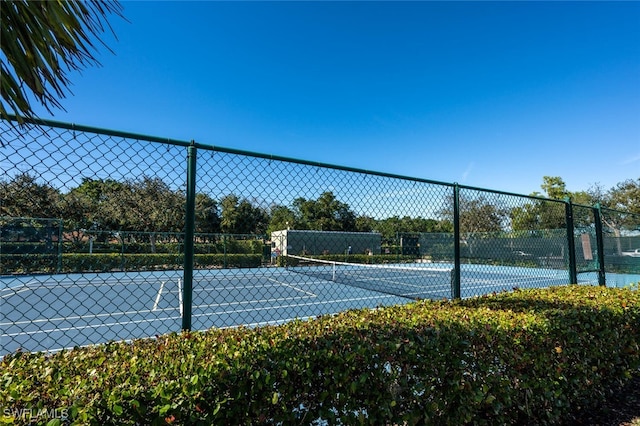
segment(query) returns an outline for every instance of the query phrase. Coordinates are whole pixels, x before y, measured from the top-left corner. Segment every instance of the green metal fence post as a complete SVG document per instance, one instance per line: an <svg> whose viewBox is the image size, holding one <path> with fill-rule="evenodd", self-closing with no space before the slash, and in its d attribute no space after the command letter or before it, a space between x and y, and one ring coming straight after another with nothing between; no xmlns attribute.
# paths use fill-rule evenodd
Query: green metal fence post
<svg viewBox="0 0 640 426"><path fill-rule="evenodd" d="M593 207L594 218L596 237L597 251L598 267L598 283L602 286L606 286L606 272L605 267L604 244L603 236L602 217L601 206L599 202Z"/></svg>
<svg viewBox="0 0 640 426"><path fill-rule="evenodd" d="M575 240L574 231L573 210L573 206L570 198L566 196L565 201L565 205L566 225L568 249L569 271L569 279L571 284L577 284L577 266L576 259Z"/></svg>
<svg viewBox="0 0 640 426"><path fill-rule="evenodd" d="M194 246L195 224L195 207L196 185L196 160L197 150L193 140L187 150L187 167L185 225L184 263L183 280L183 295L182 299L183 307L182 330L187 331L191 330L192 308L193 272L194 266Z"/></svg>
<svg viewBox="0 0 640 426"><path fill-rule="evenodd" d="M225 234L223 234L223 269L226 269L227 267L227 251L226 247L227 235Z"/></svg>
<svg viewBox="0 0 640 426"><path fill-rule="evenodd" d="M64 222L61 220L59 220L58 225L58 244L57 269L57 273L61 273L62 269L62 263L63 243L64 243L63 238L63 230Z"/></svg>
<svg viewBox="0 0 640 426"><path fill-rule="evenodd" d="M125 272L125 239L124 234L123 236L121 232L118 232L119 239L121 243L120 262L120 269Z"/></svg>
<svg viewBox="0 0 640 426"><path fill-rule="evenodd" d="M460 218L459 197L460 189L458 184L454 182L453 191L453 217L454 239L454 263L452 297L458 300L461 296L461 273L460 238Z"/></svg>

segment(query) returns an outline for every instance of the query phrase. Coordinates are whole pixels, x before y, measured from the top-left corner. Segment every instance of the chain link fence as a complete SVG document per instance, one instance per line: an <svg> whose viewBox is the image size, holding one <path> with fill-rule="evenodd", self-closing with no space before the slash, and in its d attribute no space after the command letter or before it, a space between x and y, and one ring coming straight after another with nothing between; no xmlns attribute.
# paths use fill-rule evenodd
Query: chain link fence
<svg viewBox="0 0 640 426"><path fill-rule="evenodd" d="M333 313L343 310L406 303L414 299L470 297L504 290L580 283L622 285L637 281L640 270L640 215L533 197L209 146L193 142L172 140L45 121L22 127L11 121L0 121L1 204L0 209L0 356L18 350L55 350L116 340L133 340L181 330L272 324Z"/></svg>

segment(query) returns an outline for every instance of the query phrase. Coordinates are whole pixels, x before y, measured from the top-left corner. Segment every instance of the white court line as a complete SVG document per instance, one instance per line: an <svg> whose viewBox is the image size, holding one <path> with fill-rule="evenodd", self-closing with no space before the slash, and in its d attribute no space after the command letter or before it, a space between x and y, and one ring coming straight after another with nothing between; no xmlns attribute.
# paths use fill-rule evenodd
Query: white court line
<svg viewBox="0 0 640 426"><path fill-rule="evenodd" d="M289 284L270 278L266 278L270 281L272 281L278 284L278 285L290 288L302 293L306 294L312 297L317 297L318 295L299 288Z"/></svg>
<svg viewBox="0 0 640 426"><path fill-rule="evenodd" d="M265 277L270 281L289 287L306 295L304 296L243 301L196 305L193 307L198 309L207 308L227 307L288 301L295 300L299 302L273 306L257 307L253 306L243 309L234 309L230 311L214 312L208 312L192 315L196 317L218 315L228 315L241 312L261 311L285 308L316 306L335 304L352 303L362 301L372 301L393 298L396 298L392 295L381 295L353 298L334 299L300 303L304 299L316 298L318 295L271 278ZM13 326L79 320L88 320L113 317L150 314L153 310L133 310L135 311L114 312L99 314L41 319L4 323L0 323L0 326ZM58 328L47 330L41 330L11 334L11 336L18 336L24 334L34 334L68 330L78 330L86 328L98 328L106 326L148 323L181 318L177 317L159 317L137 320L113 322L75 327ZM331 282L321 281L315 281L311 284L331 285ZM247 277L239 278L244 281ZM149 282L146 280L139 280L143 282ZM265 285L261 287L274 287ZM249 286L253 289L257 286Z"/></svg>
<svg viewBox="0 0 640 426"><path fill-rule="evenodd" d="M145 310L121 311L123 312L116 311L108 313L98 314L90 314L79 316L80 315L65 317L43 318L38 319L21 321L0 323L0 326L23 325L50 322L59 322L67 320L96 319L113 316L129 316L139 314L151 314L155 309L147 309ZM267 303L282 300L290 300L303 299L311 297L317 297L317 295L313 293L305 291L301 289L295 289L307 295L305 296L297 296L285 298L261 299L257 299L235 302L229 302L207 305L194 305L194 307L209 306L218 306L233 305L253 303ZM264 285L262 286L244 286L243 288L276 287L274 285ZM181 297L181 292L178 291L179 297ZM182 303L179 301L180 307L182 307ZM173 290L168 293L172 293L176 290ZM170 310L176 308L168 308ZM320 283L325 284L325 282Z"/></svg>
<svg viewBox="0 0 640 426"><path fill-rule="evenodd" d="M2 294L0 297L3 298L7 298L13 295L14 295L25 292L29 292L29 291L33 292L33 288L21 288L18 290L14 290L14 288L9 288L5 289L2 289L3 293L5 290L8 294Z"/></svg>
<svg viewBox="0 0 640 426"><path fill-rule="evenodd" d="M312 298L317 297L314 295L312 296L306 296L286 297L266 299L250 300L237 301L220 303L206 304L194 305L193 308L212 307L231 306L235 306L247 304L261 303L259 304L267 303L283 301L292 300L296 300Z"/></svg>
<svg viewBox="0 0 640 426"><path fill-rule="evenodd" d="M198 286L194 284L193 289L194 294L205 292L216 292L236 290L274 288L280 285L290 286L291 287L302 292L306 291L289 285L283 281L279 281L273 278L267 277L258 277L262 280L265 279L276 283L279 285L269 284L263 284L237 285L205 287ZM319 280L317 281L305 281L304 285L334 284L333 282L324 280ZM241 281L246 282L252 278L243 278ZM171 290L167 291L172 294L175 290Z"/></svg>
<svg viewBox="0 0 640 426"><path fill-rule="evenodd" d="M170 280L178 277L167 275L162 275L157 277L146 277L116 278L112 277L108 278L88 278L80 277L76 279L66 278L57 280L58 279L38 280L34 279L25 283L22 283L15 287L25 287L30 286L35 289L39 288L56 287L95 287L108 286L110 287L120 285L124 286L129 285L138 285L143 283L150 284L154 284L162 280ZM9 290L13 287L4 287L0 290Z"/></svg>
<svg viewBox="0 0 640 426"><path fill-rule="evenodd" d="M564 276L568 275L568 270L556 269L532 268L524 268L520 270L508 269L513 267L508 267L497 269L491 269L495 266L485 265L489 270L485 268L467 269L462 265L461 275L467 274L471 275L480 274L489 274L494 277L501 276L528 277L527 273L539 276L540 273L544 273L546 277L551 277Z"/></svg>
<svg viewBox="0 0 640 426"><path fill-rule="evenodd" d="M59 282L50 282L31 281L23 284L19 290L14 290L19 287L9 287L0 289L5 294L0 294L0 299L7 299L18 294L30 292L35 294L40 291L49 291L56 290L65 291L68 289L80 289L93 288L93 291L105 294L112 291L114 287L120 286L124 287L128 286L132 286L144 292L154 289L158 282L164 283L172 281L170 279L151 281L144 279L135 279L137 280L117 281L107 285L88 281L79 284L77 281ZM132 288L125 291L133 292ZM38 284L30 287L29 286L33 284ZM105 291L101 287L107 288ZM85 289L84 294L88 293ZM140 285L145 284L145 286Z"/></svg>
<svg viewBox="0 0 640 426"><path fill-rule="evenodd" d="M467 280L467 282L474 282L478 284L474 285L465 285L461 286L461 292L465 293L472 292L477 293L476 295L490 294L498 289L507 289L510 287L517 287L525 289L533 289L537 288L558 286L567 284L569 283L549 283L549 277L545 279L540 279L538 283L529 279L521 279L522 283L512 280L493 281L489 280Z"/></svg>
<svg viewBox="0 0 640 426"><path fill-rule="evenodd" d="M133 324L149 323L158 321L173 320L180 319L180 316L169 316L167 317L162 317L150 319L133 320L129 321L104 323L96 324L84 325L80 327L70 327L46 329L35 330L33 331L4 334L0 335L0 337L13 337L27 335L34 335L43 333L62 332L75 330L94 329L105 327L121 326Z"/></svg>
<svg viewBox="0 0 640 426"><path fill-rule="evenodd" d="M141 310L118 312L114 312L99 314L94 314L78 315L66 317L62 317L46 318L13 322L1 323L0 322L0 326L4 327L14 325L21 325L41 323L61 321L70 320L93 319L97 319L106 317L119 316L129 316L139 314L151 314L153 311L149 309L145 310ZM171 308L169 310L178 309L176 308Z"/></svg>
<svg viewBox="0 0 640 426"><path fill-rule="evenodd" d="M164 281L170 281L175 278L181 279L181 277L176 277L164 275L157 277L150 277L144 278L140 277L121 279L112 277L107 279L95 278L96 279L79 278L76 280L66 278L61 280L49 280L45 281L33 280L26 283L22 283L14 287L6 287L0 288L0 292L6 292L13 294L24 291L35 291L39 289L51 288L55 289L74 288L93 287L97 290L101 287L127 286L134 285L138 287L142 284L155 285L159 282ZM270 277L265 275L246 275L239 277L235 276L229 277L196 277L208 283L212 281L240 281L245 282L258 279L261 280L274 280ZM194 285L194 291L215 290L226 289L230 288L237 289L251 288L272 287L271 285L243 285L239 286L233 285L218 287L208 287L204 288ZM21 290L14 290L17 288Z"/></svg>
<svg viewBox="0 0 640 426"><path fill-rule="evenodd" d="M287 308L322 305L362 301L378 301L381 299L401 298L397 296L381 294L380 296L372 297L351 298L327 300L320 300L312 302L291 304L274 306L269 306L246 309L235 309L230 311L206 312L201 314L193 315L193 317L199 317L215 315L231 315L240 312L253 312L277 309L280 308ZM199 305L203 307L214 306L216 305Z"/></svg>
<svg viewBox="0 0 640 426"><path fill-rule="evenodd" d="M232 286L234 285L227 286L205 287L198 287L194 285L193 290L194 293L220 291L241 290L250 289L273 288L278 287L273 284L256 284L252 285Z"/></svg>
<svg viewBox="0 0 640 426"><path fill-rule="evenodd" d="M118 312L118 311L108 313L98 314L77 315L68 317L59 317L0 323L0 326L6 327L16 325L23 325L73 320L90 319L95 319L118 316L128 316L146 314L151 314L154 310L138 310ZM298 289L308 296L250 300L210 304L194 305L195 308L230 306L234 306L258 303L268 303L289 300L297 300L318 297L313 293ZM463 289L494 288L502 284L513 284L513 280L503 280L503 282L496 282L496 280L487 280L474 279L465 281L475 282L479 285L465 285ZM339 300L332 300L326 303L333 303L351 301L355 301L378 298L383 296L370 297L341 299ZM546 282L550 277L541 278L540 277L539 282ZM518 278L521 280L531 282L531 278ZM318 281L317 284L327 284L331 282ZM306 306L302 302L299 306ZM172 310L177 308L171 308L167 310ZM446 285L441 288L448 288ZM387 297L393 297L392 295Z"/></svg>
<svg viewBox="0 0 640 426"><path fill-rule="evenodd" d="M269 310L310 306L318 306L330 304L340 304L348 302L367 301L394 298L392 295L384 295L376 297L371 297L351 298L327 300L324 301L320 300L314 302L285 304L275 306L255 307L244 309L234 309L230 311L206 312L199 314L193 314L192 317L206 317L226 315L242 312L256 312ZM70 327L47 329L43 329L31 331L5 334L0 335L0 337L14 337L26 335L33 335L46 333L72 331L72 330L95 329L104 327L123 326L134 324L150 323L158 321L173 320L180 319L180 316L167 316L145 319L85 325L78 327ZM261 301L261 302L272 301L282 301L297 298L289 298L287 299L274 299ZM196 307L214 307L223 305L212 304L214 305L199 305ZM52 322L55 320L51 319L42 321ZM62 318L62 320L72 318Z"/></svg>
<svg viewBox="0 0 640 426"><path fill-rule="evenodd" d="M160 288L157 294L154 305L152 310L155 311L156 311L165 285L166 281L162 281L161 284Z"/></svg>
<svg viewBox="0 0 640 426"><path fill-rule="evenodd" d="M153 310L148 309L146 310L141 310L105 313L101 314L89 314L81 316L59 317L38 319L4 323L0 323L0 326L22 325L51 322L58 322L67 320L95 319L116 316L129 316L139 314L151 314ZM193 308L221 306L232 306L255 303L268 303L276 301L293 300L297 300L315 297L315 295L311 296L301 296L282 298L262 299L233 302L228 302L204 305L194 305ZM178 309L174 307L166 310Z"/></svg>
<svg viewBox="0 0 640 426"><path fill-rule="evenodd" d="M498 286L503 284L524 283L547 283L551 280L557 280L565 277L561 276L555 277L514 277L513 278L496 279L465 278L462 283L479 283L483 285L474 286L477 287L492 287ZM471 286L466 285L463 287L474 287L472 284ZM551 285L559 285L557 284L548 284Z"/></svg>
<svg viewBox="0 0 640 426"><path fill-rule="evenodd" d="M40 283L36 280L32 280L25 283L18 283L18 285L13 286L9 286L0 288L0 293L5 292L13 294L16 294L21 292L26 291L32 290L32 288L27 286L32 284L36 284ZM3 294L2 297L6 297Z"/></svg>

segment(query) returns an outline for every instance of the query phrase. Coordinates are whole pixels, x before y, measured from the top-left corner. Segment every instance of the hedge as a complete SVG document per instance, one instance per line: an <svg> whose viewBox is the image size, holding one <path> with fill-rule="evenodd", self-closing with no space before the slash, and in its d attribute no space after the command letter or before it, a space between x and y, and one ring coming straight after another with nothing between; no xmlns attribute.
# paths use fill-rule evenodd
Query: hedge
<svg viewBox="0 0 640 426"><path fill-rule="evenodd" d="M640 290L585 286L567 286L547 289L525 290L457 301L425 301L379 309L355 310L307 321L295 321L279 326L186 332L131 342L114 343L47 354L17 353L5 356L0 365L0 406L5 408L3 421L24 424L35 419L23 413L63 412L69 423L98 425L119 424L310 424L323 421L329 424L556 424L566 420L578 409L593 407L607 398L611 389L635 375L640 367ZM34 420L43 423L51 419L43 417Z"/></svg>
<svg viewBox="0 0 640 426"><path fill-rule="evenodd" d="M179 254L101 254L62 254L61 256L53 255L0 255L0 274L51 273L100 272L131 270L181 269L184 265L184 256ZM195 254L195 267L200 268L233 268L260 267L262 260L262 255L258 254Z"/></svg>
<svg viewBox="0 0 640 426"><path fill-rule="evenodd" d="M184 244L177 242L158 242L152 247L151 243L133 242L118 243L94 241L91 248L93 253L105 253L152 254L154 249L156 253L167 253L178 254L184 251ZM224 239L220 238L218 242L212 243L194 243L195 252L201 254L261 254L264 246L264 241L256 239L241 240L229 237ZM2 245L4 254L56 254L60 248L57 242L3 242ZM90 253L90 244L86 241L77 242L65 241L62 246L62 252L67 253Z"/></svg>

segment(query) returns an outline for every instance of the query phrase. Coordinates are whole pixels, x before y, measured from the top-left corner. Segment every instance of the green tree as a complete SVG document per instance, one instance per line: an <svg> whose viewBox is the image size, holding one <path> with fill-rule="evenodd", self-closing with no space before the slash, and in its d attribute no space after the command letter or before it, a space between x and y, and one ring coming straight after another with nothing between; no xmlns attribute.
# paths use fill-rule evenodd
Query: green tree
<svg viewBox="0 0 640 426"><path fill-rule="evenodd" d="M129 198L124 200L132 226L136 230L147 232L178 232L184 229L185 196L178 191L173 190L159 178L146 177L128 183Z"/></svg>
<svg viewBox="0 0 640 426"><path fill-rule="evenodd" d="M64 227L67 236L70 236L72 241L76 243L80 243L85 235L85 230L90 229L95 229L94 223L91 220L95 213L89 200L77 191L71 191L61 196L60 207L63 219Z"/></svg>
<svg viewBox="0 0 640 426"><path fill-rule="evenodd" d="M634 180L630 179L619 183L606 194L605 202L608 207L620 210L624 210L631 213L640 214L640 178Z"/></svg>
<svg viewBox="0 0 640 426"><path fill-rule="evenodd" d="M5 117L8 109L19 116L33 117L34 113L29 99L33 97L50 112L52 107L63 109L59 99L64 98L69 91L70 83L68 72L80 70L90 65L100 65L94 55L96 51L96 41L106 47L100 36L109 26L107 16L113 14L122 18L122 6L116 0L55 1L3 0L0 4L0 44L2 55L0 62L0 116Z"/></svg>
<svg viewBox="0 0 640 426"><path fill-rule="evenodd" d="M500 203L496 201L492 202L483 195L479 195L474 197L469 196L465 196L461 194L459 202L459 217L461 233L468 235L486 233L494 233L503 231L507 222L508 212ZM446 222L453 222L453 201L451 205L440 212L443 217L447 218Z"/></svg>
<svg viewBox="0 0 640 426"><path fill-rule="evenodd" d="M483 195L473 199L461 199L460 206L460 228L463 241L462 242L467 244L470 256L474 256L474 241L490 237L504 230L504 225L506 221L507 211L495 203L488 202Z"/></svg>
<svg viewBox="0 0 640 426"><path fill-rule="evenodd" d="M559 200L563 199L570 196L570 193L566 189L566 185L561 177L553 176L544 176L542 182L541 187L548 198Z"/></svg>
<svg viewBox="0 0 640 426"><path fill-rule="evenodd" d="M8 181L0 181L0 216L39 218L61 218L60 201L60 192L49 184L37 182L35 177L27 173L19 173L12 179Z"/></svg>
<svg viewBox="0 0 640 426"><path fill-rule="evenodd" d="M147 233L147 237L139 236L142 240L148 240L151 244L151 251L155 252L157 234L163 232L181 232L184 227L185 196L180 192L172 189L159 178L146 177L136 180L129 180L118 183L110 182L102 188L100 207L100 220L102 227L114 231L130 231Z"/></svg>
<svg viewBox="0 0 640 426"><path fill-rule="evenodd" d="M404 232L408 232L408 230L405 230L402 225L402 219L398 216L394 216L377 221L378 222L375 229L381 234L381 237L384 244L398 244L398 233Z"/></svg>
<svg viewBox="0 0 640 426"><path fill-rule="evenodd" d="M459 202L459 222L461 238L461 243L468 247L470 256L474 255L476 241L491 237L506 230L509 222L509 211L502 204L499 199L491 200L483 193L472 196L461 192ZM453 223L454 214L453 203L453 199L451 199L448 206L443 209L440 213L447 221Z"/></svg>
<svg viewBox="0 0 640 426"><path fill-rule="evenodd" d="M35 218L60 218L62 213L59 204L61 195L58 190L46 183L39 183L36 178L27 173L20 173L8 181L0 181L0 215L2 232L11 234L15 232L19 239L23 238L31 241L37 241L47 234L46 239L50 246L55 231L50 225L51 221L21 220L12 220L8 217ZM44 229L45 234L41 234Z"/></svg>
<svg viewBox="0 0 640 426"><path fill-rule="evenodd" d="M200 233L220 233L220 219L218 211L218 205L216 201L208 195L203 193L197 193L195 200L195 217L196 231Z"/></svg>
<svg viewBox="0 0 640 426"><path fill-rule="evenodd" d="M240 200L235 194L230 194L221 199L221 228L222 232L230 234L263 234L267 231L267 227L269 223L269 217L264 209L255 205L246 199Z"/></svg>
<svg viewBox="0 0 640 426"><path fill-rule="evenodd" d="M355 222L356 232L373 232L376 228L377 222L373 217L365 216L361 215L356 217Z"/></svg>
<svg viewBox="0 0 640 426"><path fill-rule="evenodd" d="M266 233L269 221L269 217L264 209L255 205L245 198L238 205L237 209L238 213L238 221L236 227L235 233L242 234L256 234L261 235Z"/></svg>
<svg viewBox="0 0 640 426"><path fill-rule="evenodd" d="M566 228L565 204L552 201L539 199L514 208L510 212L511 221L513 230L518 231L536 231L562 229Z"/></svg>
<svg viewBox="0 0 640 426"><path fill-rule="evenodd" d="M439 221L434 219L429 219L420 217L414 218L407 216L402 217L395 216L379 220L374 229L381 233L383 241L388 244L399 244L399 234L408 233L434 233L453 232L452 210L449 212L452 220L443 220Z"/></svg>
<svg viewBox="0 0 640 426"><path fill-rule="evenodd" d="M534 196L545 196L550 199L558 200L568 198L574 203L573 214L573 221L576 228L585 228L593 226L593 215L591 210L582 206L590 207L599 203L602 207L622 211L618 212L604 210L601 217L607 231L617 238L618 252L622 250L620 240L622 229L626 227L633 229L639 226L638 216L623 212L640 213L640 179L623 181L607 191L599 185L595 185L585 191L570 192L566 188L564 181L559 177L544 176L541 187L545 194L533 193ZM514 230L526 230L537 231L566 228L566 221L565 204L540 199L511 210L511 217Z"/></svg>
<svg viewBox="0 0 640 426"><path fill-rule="evenodd" d="M355 231L356 227L356 215L350 208L348 204L339 201L331 191L326 191L319 196L317 200L308 200L302 197L294 200L293 205L296 216L296 229L305 229L331 231Z"/></svg>
<svg viewBox="0 0 640 426"><path fill-rule="evenodd" d="M603 207L616 210L604 210L601 217L607 231L611 233L615 238L618 254L622 252L621 238L623 229L640 229L640 177L636 180L627 180L619 183L608 191L603 190L600 186L596 186L590 189L590 193L593 199ZM633 213L628 214L624 212Z"/></svg>
<svg viewBox="0 0 640 426"><path fill-rule="evenodd" d="M566 228L566 216L564 204L553 201L549 201L542 199L532 199L532 201L521 206L513 208L510 213L513 230L522 230L535 231ZM536 197L545 197L552 200L562 200L570 196L570 192L566 191L566 185L561 177L554 177L544 176L541 186L545 194L537 192L532 193L531 196Z"/></svg>
<svg viewBox="0 0 640 426"><path fill-rule="evenodd" d="M280 205L276 205L271 207L270 212L270 218L269 225L267 231L269 234L274 231L283 230L290 228L295 226L295 215L293 211L288 207Z"/></svg>
<svg viewBox="0 0 640 426"><path fill-rule="evenodd" d="M221 231L224 233L235 233L239 217L237 209L239 201L238 197L233 194L229 194L223 198L220 202L221 208Z"/></svg>
<svg viewBox="0 0 640 426"><path fill-rule="evenodd" d="M113 224L117 219L104 214L109 211L109 194L122 188L123 184L112 179L94 179L84 177L80 185L64 195L62 200L65 221L67 222L67 228L82 228L95 230L114 229L119 229Z"/></svg>
<svg viewBox="0 0 640 426"><path fill-rule="evenodd" d="M494 233L502 231L505 220L505 210L494 204L489 202L482 196L476 199L461 200L460 207L460 226L461 232L469 235L483 233Z"/></svg>

